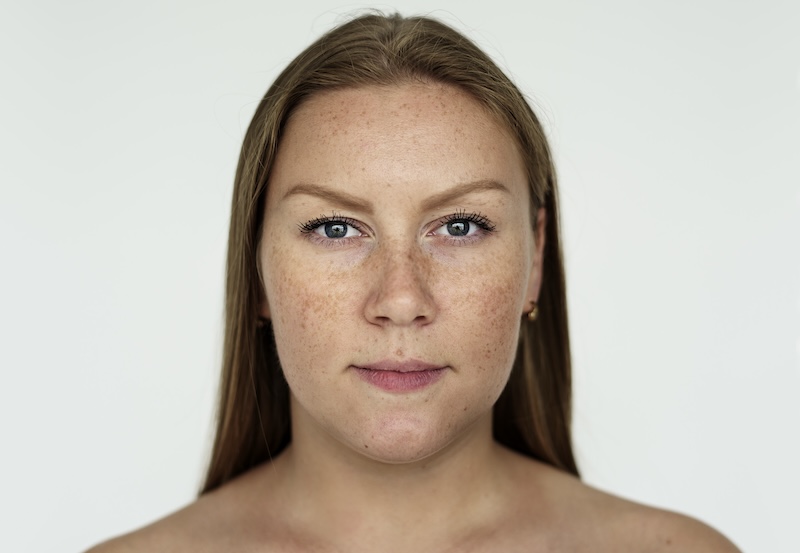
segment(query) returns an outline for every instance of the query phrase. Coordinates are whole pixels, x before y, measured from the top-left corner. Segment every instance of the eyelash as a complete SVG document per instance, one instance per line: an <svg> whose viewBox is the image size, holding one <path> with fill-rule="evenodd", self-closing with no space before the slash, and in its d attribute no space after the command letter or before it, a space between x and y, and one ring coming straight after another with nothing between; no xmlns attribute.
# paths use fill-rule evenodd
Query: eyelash
<svg viewBox="0 0 800 553"><path fill-rule="evenodd" d="M455 213L441 218L438 222L439 226L458 221L465 221L476 224L479 228L488 233L493 232L496 228L489 219L479 212L468 213L462 209Z"/></svg>
<svg viewBox="0 0 800 553"><path fill-rule="evenodd" d="M310 238L331 246L343 246L350 242L354 237L346 237L334 239L317 236L316 230L324 224L335 222L344 224L353 228L362 233L364 232L358 222L351 218L333 212L330 216L323 215L303 223L298 224L299 230ZM487 217L479 212L468 212L462 209L452 214L440 218L432 232L445 225L459 221L465 221L477 225L483 235L493 232L496 228ZM458 243L467 243L477 240L480 236L467 235L469 236L451 236L449 239Z"/></svg>
<svg viewBox="0 0 800 553"><path fill-rule="evenodd" d="M318 217L304 223L300 223L298 226L301 232L305 234L310 234L315 232L317 228L327 223L336 222L342 223L352 227L361 232L363 232L361 228L356 221L348 217L342 216L334 212L329 216L321 215Z"/></svg>

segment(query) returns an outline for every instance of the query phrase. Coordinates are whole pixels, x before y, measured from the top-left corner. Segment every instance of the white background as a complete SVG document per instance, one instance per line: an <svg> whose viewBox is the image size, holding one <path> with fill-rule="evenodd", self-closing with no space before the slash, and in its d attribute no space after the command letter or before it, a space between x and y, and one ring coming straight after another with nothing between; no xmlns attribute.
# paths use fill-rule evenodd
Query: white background
<svg viewBox="0 0 800 553"><path fill-rule="evenodd" d="M628 498L688 513L718 527L747 552L797 553L800 481L800 4L794 0L427 2L399 1L379 8L432 14L462 29L482 45L532 98L551 135L561 177L566 255L575 360L575 436L585 481ZM200 483L209 448L220 357L224 255L233 174L244 129L267 86L294 55L362 3L235 1L3 2L0 18L0 370L0 475L0 551L75 551L153 520L192 500Z"/></svg>

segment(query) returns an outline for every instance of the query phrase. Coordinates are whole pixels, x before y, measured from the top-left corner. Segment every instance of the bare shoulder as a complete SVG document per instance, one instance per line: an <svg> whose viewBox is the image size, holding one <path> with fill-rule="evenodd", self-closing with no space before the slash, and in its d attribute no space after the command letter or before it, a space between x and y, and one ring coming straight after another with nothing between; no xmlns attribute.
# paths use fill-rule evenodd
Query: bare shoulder
<svg viewBox="0 0 800 553"><path fill-rule="evenodd" d="M147 551L157 551L169 548L169 546L152 536L148 530L143 529L138 531L111 539L105 542L99 544L86 551L86 553L131 553Z"/></svg>
<svg viewBox="0 0 800 553"><path fill-rule="evenodd" d="M247 473L241 477L208 494L202 496L187 506L147 526L97 545L85 553L132 553L160 551L202 553L212 553L235 550L249 550L256 539L264 543L270 543L263 535L254 535L252 500L253 476ZM267 536L274 535L274 528L270 528L270 516L265 516L258 529L265 531Z"/></svg>
<svg viewBox="0 0 800 553"><path fill-rule="evenodd" d="M568 549L594 551L632 552L731 553L741 553L739 549L722 534L709 526L693 518L673 512L644 505L598 490L563 472L537 463L536 478L558 515L558 524L563 534L582 537Z"/></svg>
<svg viewBox="0 0 800 553"><path fill-rule="evenodd" d="M655 547L655 551L679 551L689 553L742 553L735 545L717 530L693 518L677 513L646 507L639 505L641 513L632 517L628 522L631 527L641 526L641 535Z"/></svg>
<svg viewBox="0 0 800 553"><path fill-rule="evenodd" d="M196 551L200 552L211 551L203 542L203 534L209 532L202 523L205 509L202 500L198 500L179 511L139 529L100 544L90 549L87 553L135 553L149 551Z"/></svg>

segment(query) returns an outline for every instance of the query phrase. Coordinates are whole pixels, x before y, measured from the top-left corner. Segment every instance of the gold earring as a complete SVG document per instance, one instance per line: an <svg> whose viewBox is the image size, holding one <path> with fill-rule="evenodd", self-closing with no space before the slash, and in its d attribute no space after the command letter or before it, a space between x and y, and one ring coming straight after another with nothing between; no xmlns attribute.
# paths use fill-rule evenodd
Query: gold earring
<svg viewBox="0 0 800 553"><path fill-rule="evenodd" d="M538 315L538 306L536 302L530 302L532 303L532 307L530 311L528 312L527 316L528 322L532 322L536 320Z"/></svg>

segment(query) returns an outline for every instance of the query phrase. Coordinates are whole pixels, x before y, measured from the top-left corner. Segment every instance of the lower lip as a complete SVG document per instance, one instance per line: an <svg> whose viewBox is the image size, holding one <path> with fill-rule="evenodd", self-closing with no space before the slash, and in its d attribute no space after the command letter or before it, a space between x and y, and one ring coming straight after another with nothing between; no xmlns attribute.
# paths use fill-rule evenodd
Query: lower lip
<svg viewBox="0 0 800 553"><path fill-rule="evenodd" d="M417 371L402 372L396 371L376 370L354 367L356 374L364 381L386 391L399 392L413 391L422 389L436 382L444 376L446 368Z"/></svg>

